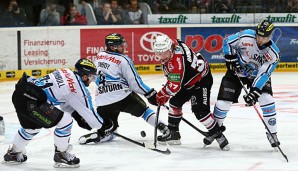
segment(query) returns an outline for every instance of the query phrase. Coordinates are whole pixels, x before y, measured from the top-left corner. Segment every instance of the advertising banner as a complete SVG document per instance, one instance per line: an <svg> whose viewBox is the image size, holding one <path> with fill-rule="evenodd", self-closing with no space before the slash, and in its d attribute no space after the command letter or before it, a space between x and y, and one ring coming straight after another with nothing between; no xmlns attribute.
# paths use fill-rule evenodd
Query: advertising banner
<svg viewBox="0 0 298 171"><path fill-rule="evenodd" d="M151 24L196 24L200 23L200 14L149 14L148 17L148 23Z"/></svg>
<svg viewBox="0 0 298 171"><path fill-rule="evenodd" d="M80 39L79 34L79 29L62 30L58 29L47 29L37 30L23 30L21 33L21 61L22 69L35 69L52 68L56 68L73 67L75 63L80 57L79 43Z"/></svg>
<svg viewBox="0 0 298 171"><path fill-rule="evenodd" d="M17 64L18 63L17 58L17 47L18 49L17 42L17 31L12 31L6 30L8 31L0 31L0 35L1 39L0 44L0 54L1 52L0 59L0 71L3 70L13 70L18 69Z"/></svg>
<svg viewBox="0 0 298 171"><path fill-rule="evenodd" d="M249 24L254 22L254 14L201 14L201 24L236 24L245 23L243 24L249 23Z"/></svg>
<svg viewBox="0 0 298 171"><path fill-rule="evenodd" d="M219 63L224 61L222 50L222 42L226 35L230 35L245 29L255 29L255 27L250 28L248 27L215 27L195 28L181 28L181 39L188 45L196 52L200 52L210 63ZM273 34L274 35L272 39L276 43L279 48L281 52L281 62L298 62L298 55L295 49L298 49L298 27L276 27Z"/></svg>
<svg viewBox="0 0 298 171"><path fill-rule="evenodd" d="M298 13L256 13L255 16L255 23L259 23L262 19L266 19L274 23L298 23Z"/></svg>
<svg viewBox="0 0 298 171"><path fill-rule="evenodd" d="M126 39L128 46L126 54L133 60L135 65L152 64L160 64L160 60L156 58L154 53L152 49L154 41L156 36L162 34L166 34L172 37L177 37L177 28L125 28L121 29L81 29L81 58L87 58L93 60L100 51L105 50L105 36L111 33L116 32L122 35Z"/></svg>

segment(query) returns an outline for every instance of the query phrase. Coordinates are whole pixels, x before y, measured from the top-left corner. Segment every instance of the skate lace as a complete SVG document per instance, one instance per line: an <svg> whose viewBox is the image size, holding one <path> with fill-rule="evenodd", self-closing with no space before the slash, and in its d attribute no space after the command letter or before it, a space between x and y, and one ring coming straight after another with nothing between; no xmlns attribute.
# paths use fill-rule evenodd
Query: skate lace
<svg viewBox="0 0 298 171"><path fill-rule="evenodd" d="M73 154L67 152L63 152L62 154L64 158L68 161L74 160L75 157L77 157Z"/></svg>
<svg viewBox="0 0 298 171"><path fill-rule="evenodd" d="M18 153L17 152L16 157L17 162L23 162L24 160L24 155L22 153Z"/></svg>
<svg viewBox="0 0 298 171"><path fill-rule="evenodd" d="M277 135L276 134L272 134L272 137L270 136L270 134L267 133L268 140L270 141L270 143L274 143L275 141L278 142ZM274 141L274 140L276 140ZM273 137L273 138L272 138Z"/></svg>

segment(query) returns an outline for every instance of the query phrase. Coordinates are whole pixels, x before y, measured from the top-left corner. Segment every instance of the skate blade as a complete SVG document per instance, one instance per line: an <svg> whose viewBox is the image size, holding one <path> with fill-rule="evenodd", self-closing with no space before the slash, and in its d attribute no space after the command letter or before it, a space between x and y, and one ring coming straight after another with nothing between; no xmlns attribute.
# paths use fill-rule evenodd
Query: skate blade
<svg viewBox="0 0 298 171"><path fill-rule="evenodd" d="M273 147L273 148L276 152L280 152L279 151L277 147Z"/></svg>
<svg viewBox="0 0 298 171"><path fill-rule="evenodd" d="M3 164L14 165L24 164L25 162L9 161L4 161L4 159L1 163Z"/></svg>
<svg viewBox="0 0 298 171"><path fill-rule="evenodd" d="M166 146L171 145L181 145L181 141L179 140L172 140L164 142L158 141L158 144L164 145L168 145Z"/></svg>
<svg viewBox="0 0 298 171"><path fill-rule="evenodd" d="M229 145L227 145L221 149L224 151L229 151L230 149Z"/></svg>
<svg viewBox="0 0 298 171"><path fill-rule="evenodd" d="M53 166L55 168L77 168L81 166L78 164L71 165L64 163L59 163L55 162Z"/></svg>

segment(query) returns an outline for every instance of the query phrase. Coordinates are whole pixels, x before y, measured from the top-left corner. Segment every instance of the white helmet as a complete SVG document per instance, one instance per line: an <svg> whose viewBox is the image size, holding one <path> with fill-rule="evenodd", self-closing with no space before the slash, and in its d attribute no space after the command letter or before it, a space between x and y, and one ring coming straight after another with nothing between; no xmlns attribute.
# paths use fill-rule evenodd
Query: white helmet
<svg viewBox="0 0 298 171"><path fill-rule="evenodd" d="M156 52L166 52L166 51L171 49L173 43L171 39L166 35L160 35L156 37L155 43L153 49Z"/></svg>

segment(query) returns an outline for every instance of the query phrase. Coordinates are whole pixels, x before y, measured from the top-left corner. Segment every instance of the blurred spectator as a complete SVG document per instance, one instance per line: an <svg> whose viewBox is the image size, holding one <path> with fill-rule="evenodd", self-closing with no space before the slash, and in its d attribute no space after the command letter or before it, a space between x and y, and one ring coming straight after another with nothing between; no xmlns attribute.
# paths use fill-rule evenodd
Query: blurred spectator
<svg viewBox="0 0 298 171"><path fill-rule="evenodd" d="M87 21L87 24L90 25L96 25L97 23L93 9L89 3L88 3L84 0L79 0L79 4L77 6L78 11L82 16L86 17Z"/></svg>
<svg viewBox="0 0 298 171"><path fill-rule="evenodd" d="M298 0L289 0L288 2L288 6L287 9L288 7L288 12L293 13L297 13L298 11Z"/></svg>
<svg viewBox="0 0 298 171"><path fill-rule="evenodd" d="M198 0L198 4L199 12L202 13L209 13L210 12L210 8L211 4L210 6L210 0Z"/></svg>
<svg viewBox="0 0 298 171"><path fill-rule="evenodd" d="M235 7L232 1L233 0L227 0L226 2L222 3L222 8L221 9L222 13L235 13L236 11Z"/></svg>
<svg viewBox="0 0 298 171"><path fill-rule="evenodd" d="M125 22L125 21L127 17L126 15L125 17L125 12L123 11L121 6L118 5L118 0L111 0L111 8L112 12L115 16L117 18L117 22L120 24L126 23Z"/></svg>
<svg viewBox="0 0 298 171"><path fill-rule="evenodd" d="M70 5L68 12L63 16L61 18L61 25L85 25L87 24L87 20L86 17L82 16L77 10L77 7L74 5Z"/></svg>
<svg viewBox="0 0 298 171"><path fill-rule="evenodd" d="M103 9L98 9L100 8L95 9L94 13L95 13L96 18L98 26L99 25L107 25L120 24L120 20L119 22L118 20L113 12L111 8L111 4L107 2L106 1L103 5Z"/></svg>
<svg viewBox="0 0 298 171"><path fill-rule="evenodd" d="M39 25L44 26L56 26L60 25L60 15L56 10L56 4L53 3L53 2L49 2L46 4L46 8L41 11L40 16L40 21Z"/></svg>
<svg viewBox="0 0 298 171"><path fill-rule="evenodd" d="M87 0L86 2L90 4L93 9L93 10L97 8L98 8L102 9L102 5L101 0Z"/></svg>
<svg viewBox="0 0 298 171"><path fill-rule="evenodd" d="M53 1L56 5L56 11L60 14L58 15L63 16L65 13L65 8L66 10L65 6L67 5L65 5L63 0L53 0ZM68 4L67 6L69 6Z"/></svg>
<svg viewBox="0 0 298 171"><path fill-rule="evenodd" d="M277 0L262 0L261 5L262 3L262 12L270 13L274 13L277 12L277 7L278 3L277 5Z"/></svg>
<svg viewBox="0 0 298 171"><path fill-rule="evenodd" d="M180 13L186 13L187 9L185 5L179 2L181 1L178 0L171 0L168 6L169 7L169 11L172 13L177 13L178 10L179 12Z"/></svg>
<svg viewBox="0 0 298 171"><path fill-rule="evenodd" d="M16 0L10 0L8 8L3 12L2 21L4 25L2 26L15 27L27 26L28 23L27 20L25 11L21 8L20 9Z"/></svg>
<svg viewBox="0 0 298 171"><path fill-rule="evenodd" d="M143 15L143 12L141 10L137 0L131 0L128 9L127 7L127 12L130 20L130 24L142 24L144 23L142 15Z"/></svg>

